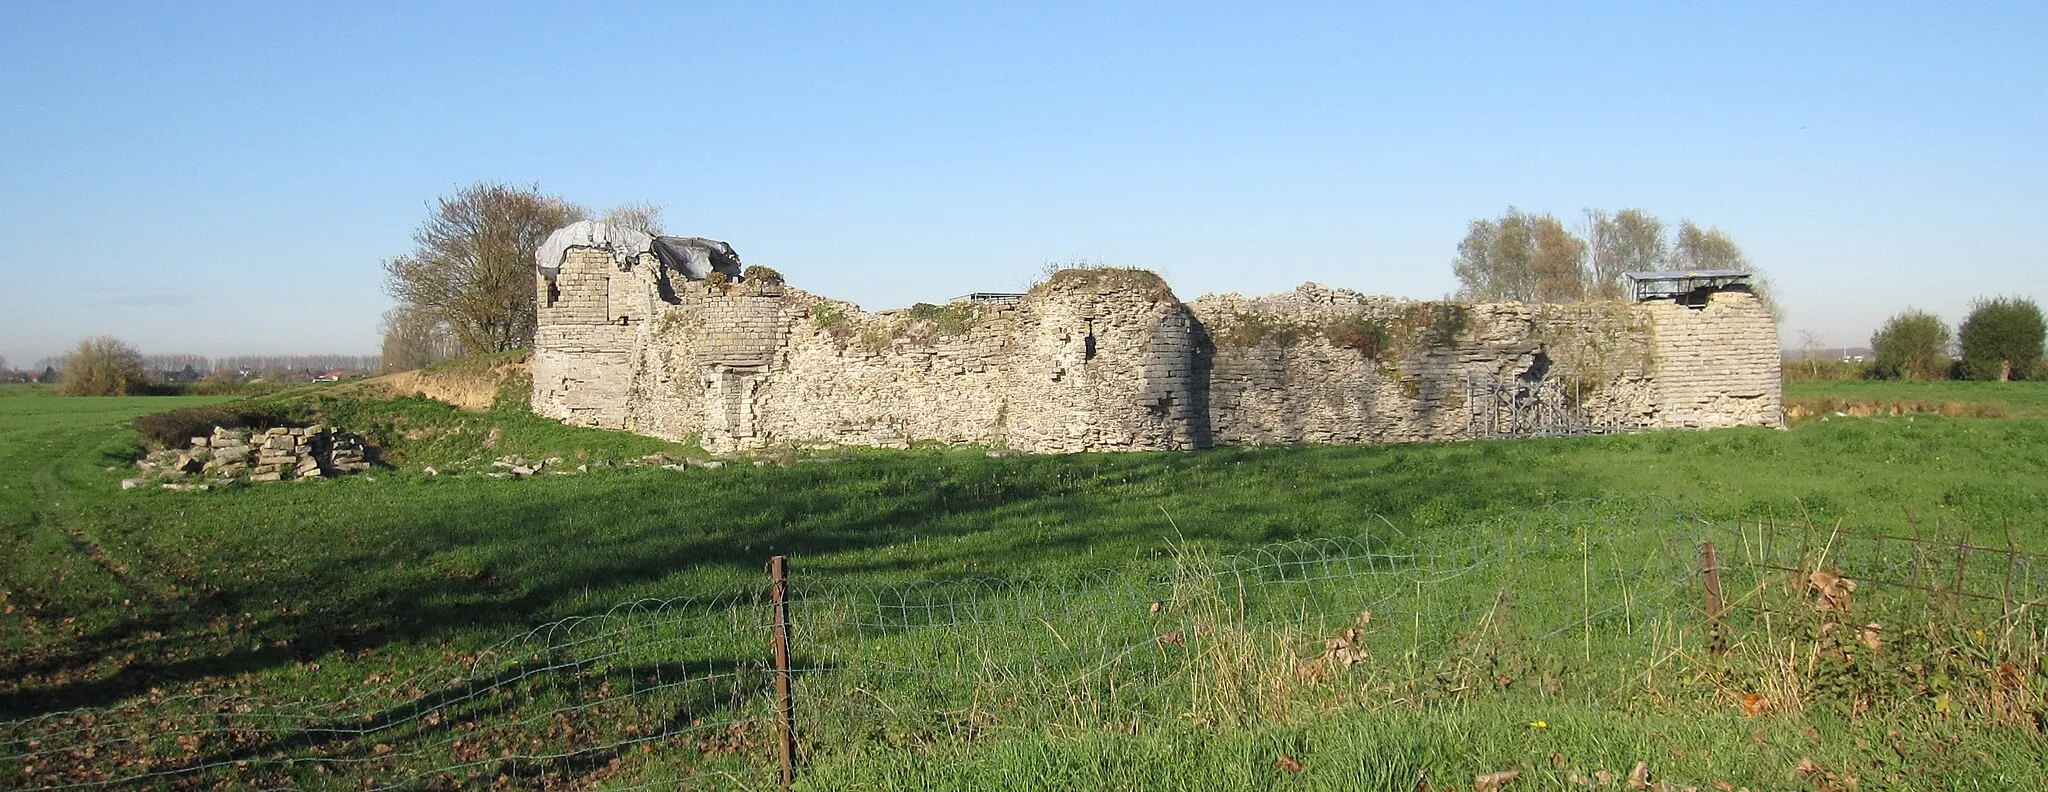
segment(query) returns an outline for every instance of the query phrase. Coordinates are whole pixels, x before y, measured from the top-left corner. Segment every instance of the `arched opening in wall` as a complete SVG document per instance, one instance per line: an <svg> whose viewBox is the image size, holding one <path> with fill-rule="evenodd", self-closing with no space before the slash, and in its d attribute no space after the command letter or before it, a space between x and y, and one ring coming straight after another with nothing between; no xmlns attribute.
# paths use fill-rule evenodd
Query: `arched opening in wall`
<svg viewBox="0 0 2048 792"><path fill-rule="evenodd" d="M1092 360L1097 355L1097 342L1093 330L1093 318L1085 319L1086 327L1086 331L1084 337L1084 361Z"/></svg>
<svg viewBox="0 0 2048 792"><path fill-rule="evenodd" d="M545 298L543 307L552 308L559 301L561 294L558 282L554 277L543 276Z"/></svg>

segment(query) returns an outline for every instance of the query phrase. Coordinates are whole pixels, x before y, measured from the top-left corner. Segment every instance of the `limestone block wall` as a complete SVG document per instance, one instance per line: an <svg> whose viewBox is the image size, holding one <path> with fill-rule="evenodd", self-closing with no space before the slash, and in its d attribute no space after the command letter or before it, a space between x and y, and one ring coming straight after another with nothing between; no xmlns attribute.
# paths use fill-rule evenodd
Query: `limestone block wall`
<svg viewBox="0 0 2048 792"><path fill-rule="evenodd" d="M1640 308L1652 316L1654 355L1657 361L1658 426L1701 428L1782 424L1781 356L1775 322L1759 299L1745 292L1714 293L1703 309L1690 309L1668 301L1645 303Z"/></svg>
<svg viewBox="0 0 2048 792"><path fill-rule="evenodd" d="M611 274L617 269L609 252L593 248L575 248L566 253L560 272L552 279L538 275L538 319L541 326L566 324L606 324L611 314Z"/></svg>
<svg viewBox="0 0 2048 792"><path fill-rule="evenodd" d="M1474 394L1473 383L1571 382L1571 391L1542 391L1605 426L1649 428L1780 424L1775 324L1749 294L1719 294L1701 311L1667 303L1543 305L1400 301L1311 285L1270 297L1209 296L1184 305L1156 275L1128 270L1062 271L1012 305L958 304L873 313L772 282L666 282L650 256L620 267L606 250L571 248L555 276L540 281L541 326L535 340L533 405L537 413L568 422L700 442L715 452L779 446L990 444L1034 452L1136 450L1278 443L1376 443L1456 439L1510 408Z"/></svg>
<svg viewBox="0 0 2048 792"><path fill-rule="evenodd" d="M1004 432L1007 444L1038 452L1183 448L1194 445L1187 408L1195 384L1191 362L1194 349L1191 316L1162 280L1149 273L1125 270L1079 270L1062 273L1032 291L1018 306L1007 388L1012 407Z"/></svg>
<svg viewBox="0 0 2048 792"><path fill-rule="evenodd" d="M1570 385L1573 399L1593 423L1615 426L1650 426L1652 414L1646 323L1631 307L1620 303L1560 305L1492 304L1404 301L1309 285L1288 294L1249 299L1233 295L1200 298L1190 308L1212 337L1207 347L1209 425L1215 444L1326 443L1383 443L1463 438L1508 406L1475 396L1490 385L1548 378Z"/></svg>
<svg viewBox="0 0 2048 792"><path fill-rule="evenodd" d="M971 326L943 329L901 314L866 315L849 305L794 292L784 354L758 404L770 442L901 447L913 442L1001 444L1003 424L1009 419L1007 348L1018 320L1014 308L982 305Z"/></svg>

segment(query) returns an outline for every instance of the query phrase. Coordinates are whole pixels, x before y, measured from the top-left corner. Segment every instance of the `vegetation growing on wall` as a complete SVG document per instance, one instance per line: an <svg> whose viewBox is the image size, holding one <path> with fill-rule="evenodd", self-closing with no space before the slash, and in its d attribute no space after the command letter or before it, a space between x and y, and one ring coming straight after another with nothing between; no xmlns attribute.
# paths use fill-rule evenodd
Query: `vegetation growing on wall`
<svg viewBox="0 0 2048 792"><path fill-rule="evenodd" d="M1428 302L1405 304L1396 320L1396 326L1403 337L1419 342L1426 350L1440 350L1455 346L1469 328L1470 314L1466 305L1450 302Z"/></svg>
<svg viewBox="0 0 2048 792"><path fill-rule="evenodd" d="M1100 292L1125 291L1153 299L1159 299L1171 296L1171 289L1161 277L1148 270L1118 267L1088 267L1062 269L1052 274L1046 282L1032 288L1079 289Z"/></svg>
<svg viewBox="0 0 2048 792"><path fill-rule="evenodd" d="M657 321L655 329L657 335L665 336L673 333L681 327L682 319L680 312L675 310L667 310L662 312L661 316Z"/></svg>
<svg viewBox="0 0 2048 792"><path fill-rule="evenodd" d="M846 326L846 309L830 303L819 303L811 306L811 325L837 336L842 328Z"/></svg>
<svg viewBox="0 0 2048 792"><path fill-rule="evenodd" d="M754 265L744 268L740 279L749 283L759 283L765 285L779 285L785 283L784 276L777 270L765 266Z"/></svg>
<svg viewBox="0 0 2048 792"><path fill-rule="evenodd" d="M1387 320L1369 315L1362 310L1333 320L1323 326L1324 337L1335 347L1359 350L1366 357L1376 359L1391 351L1394 338L1393 328Z"/></svg>
<svg viewBox="0 0 2048 792"><path fill-rule="evenodd" d="M1283 318L1252 312L1236 312L1218 337L1229 345L1247 349L1269 344L1281 348L1289 347L1298 342L1305 333L1306 329Z"/></svg>
<svg viewBox="0 0 2048 792"><path fill-rule="evenodd" d="M874 352L883 352L891 349L898 336L895 328L881 322L873 322L861 328L859 334L862 345Z"/></svg>
<svg viewBox="0 0 2048 792"><path fill-rule="evenodd" d="M907 314L911 320L928 325L940 335L951 336L964 335L973 327L979 316L978 306L968 302L954 302L943 306L927 303L919 303L908 309Z"/></svg>

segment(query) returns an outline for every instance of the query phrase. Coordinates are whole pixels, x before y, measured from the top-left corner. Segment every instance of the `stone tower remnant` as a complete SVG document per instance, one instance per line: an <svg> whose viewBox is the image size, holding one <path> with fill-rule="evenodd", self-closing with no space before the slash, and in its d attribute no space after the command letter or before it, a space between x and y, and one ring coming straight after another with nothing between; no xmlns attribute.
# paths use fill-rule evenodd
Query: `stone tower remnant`
<svg viewBox="0 0 2048 792"><path fill-rule="evenodd" d="M1553 304L1408 301L1310 285L1269 297L1209 296L1184 304L1158 276L1134 269L1063 270L1014 301L966 301L871 313L764 278L740 279L738 254L716 240L651 236L587 220L556 232L537 254L538 328L533 349L533 410L563 422L698 442L716 452L784 445L902 447L914 442L994 445L1032 452L1155 450L1288 443L1381 443L1461 439L1529 426L1527 415L1569 415L1576 431L1782 425L1777 330L1768 310L1740 285L1682 299Z"/></svg>

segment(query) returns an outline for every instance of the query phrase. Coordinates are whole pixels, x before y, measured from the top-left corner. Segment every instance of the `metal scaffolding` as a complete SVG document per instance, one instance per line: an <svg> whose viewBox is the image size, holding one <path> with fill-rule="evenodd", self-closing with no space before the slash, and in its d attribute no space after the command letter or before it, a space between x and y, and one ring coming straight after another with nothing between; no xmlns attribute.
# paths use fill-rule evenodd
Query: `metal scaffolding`
<svg viewBox="0 0 2048 792"><path fill-rule="evenodd" d="M1577 436L1623 431L1627 428L1611 422L1596 422L1583 405L1584 387L1578 378L1531 377L1519 375L1485 375L1468 372L1466 378L1467 438Z"/></svg>

